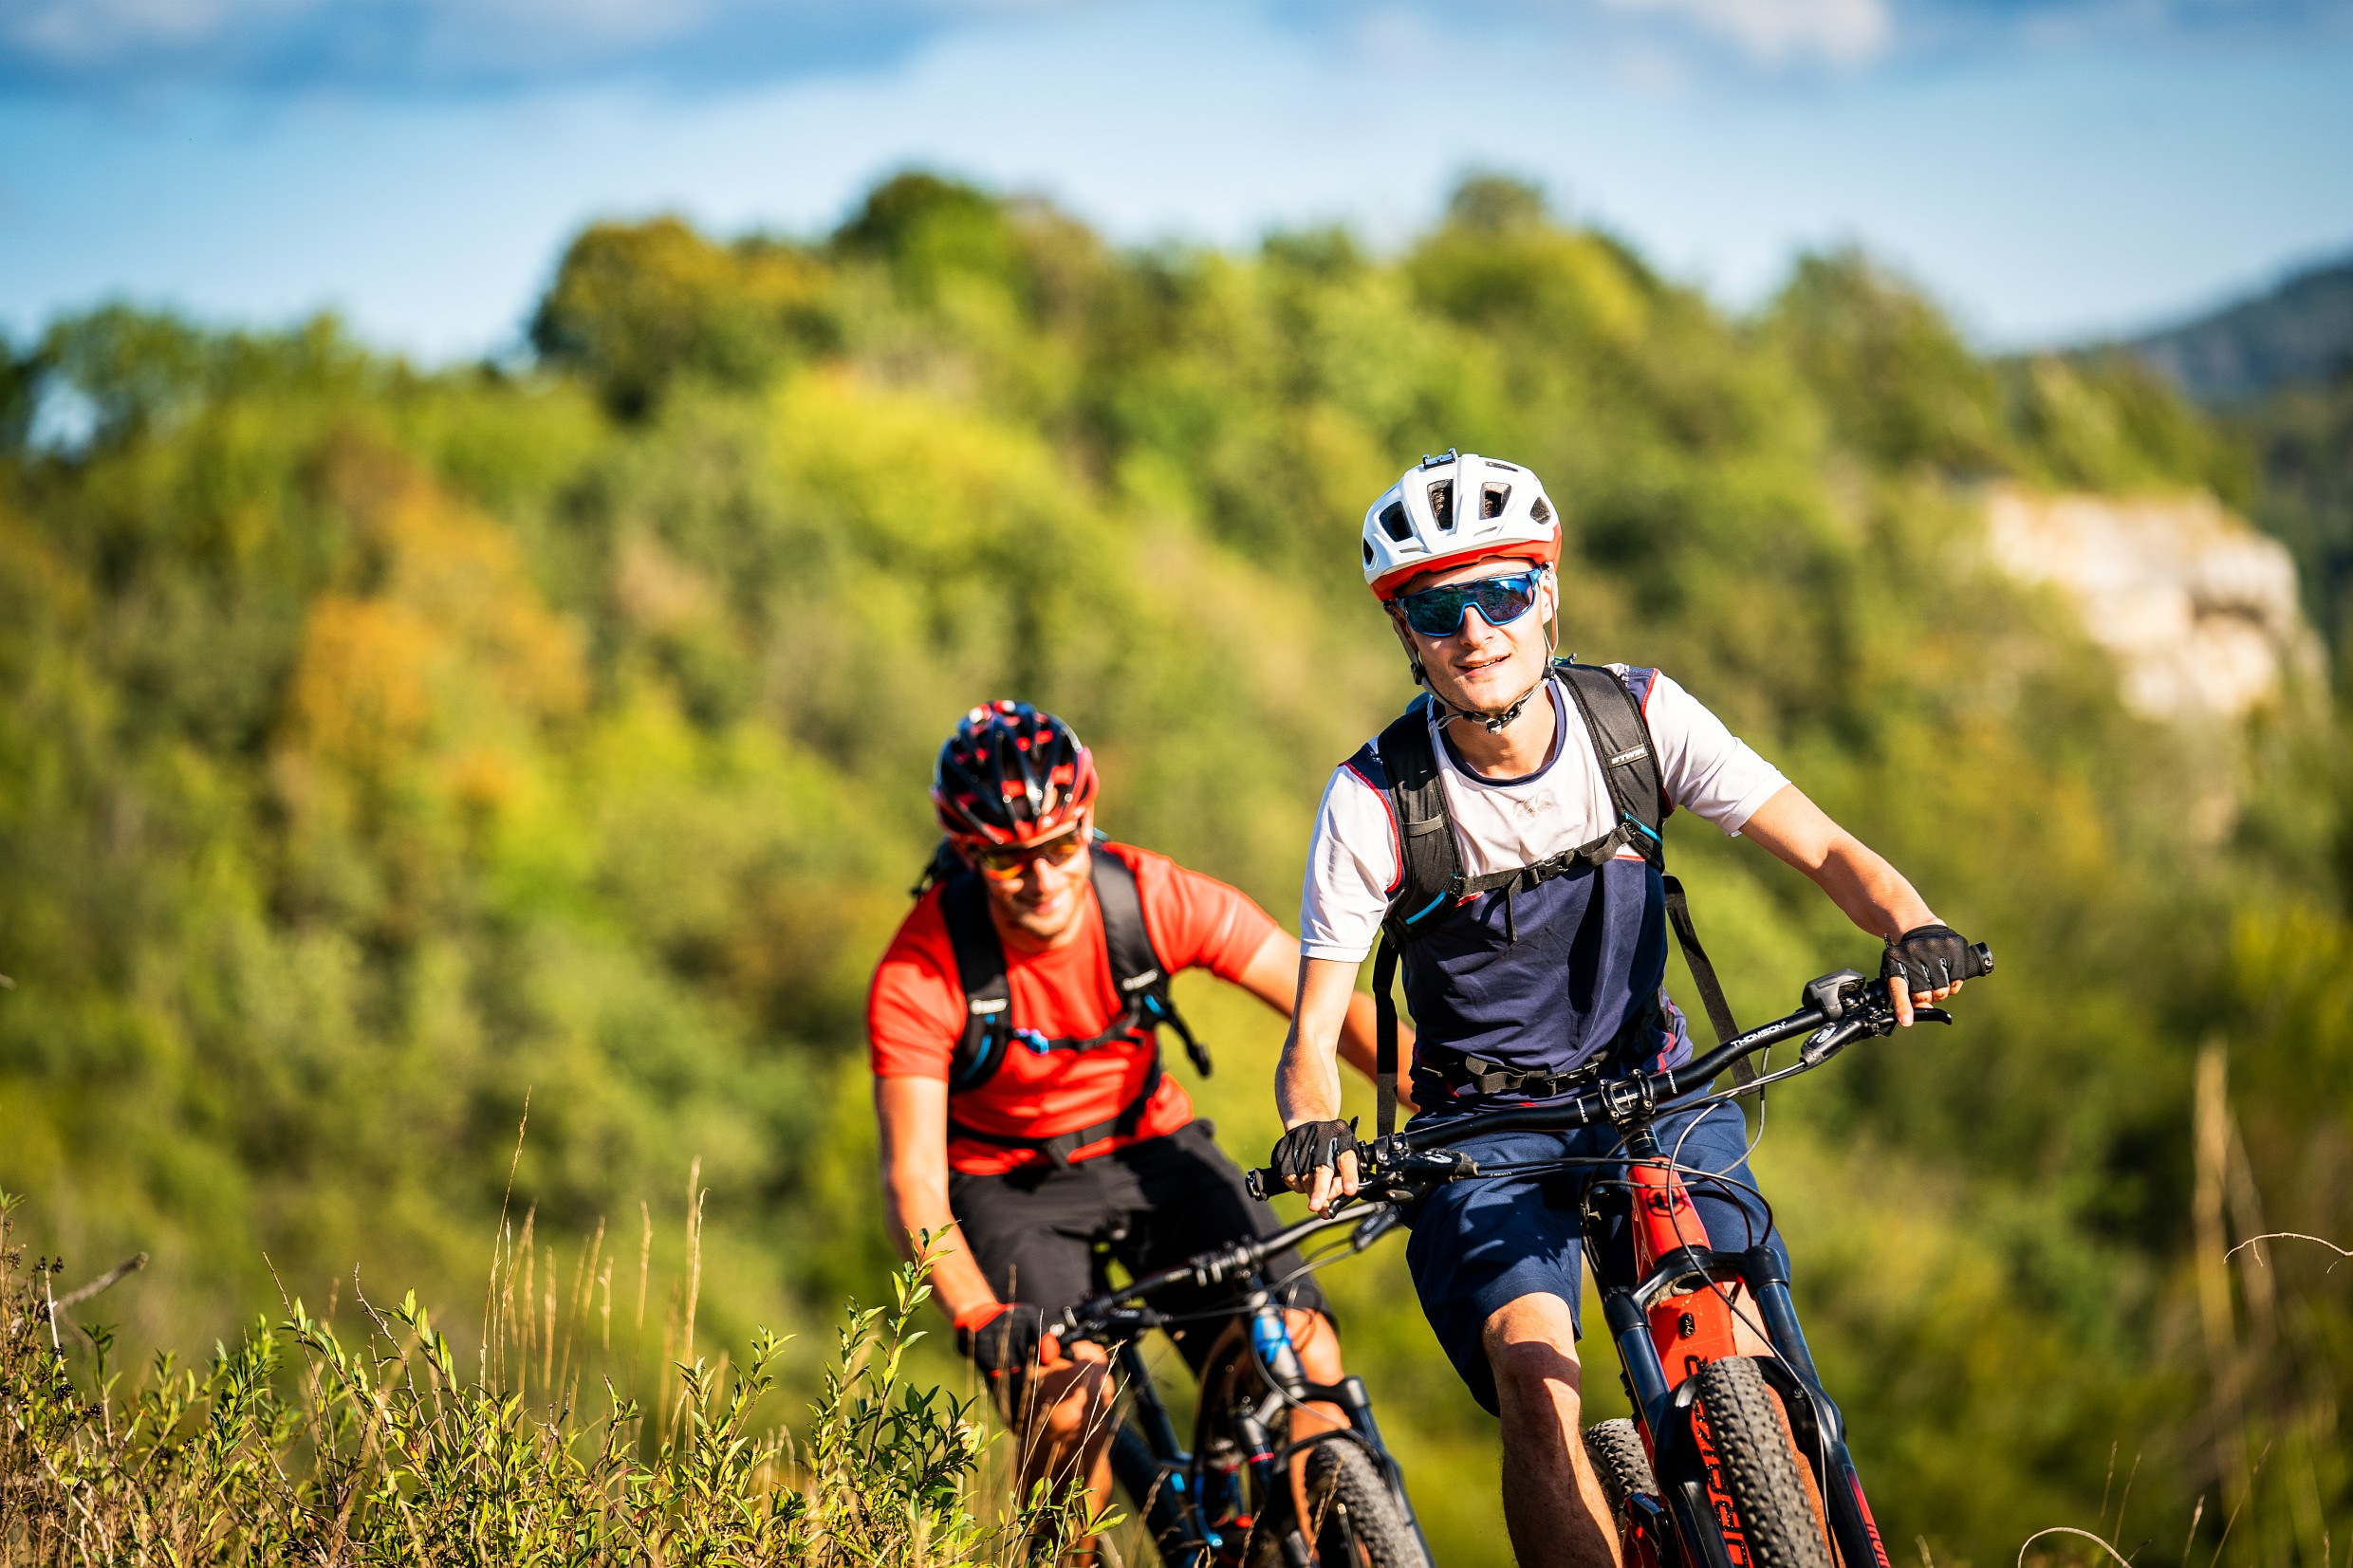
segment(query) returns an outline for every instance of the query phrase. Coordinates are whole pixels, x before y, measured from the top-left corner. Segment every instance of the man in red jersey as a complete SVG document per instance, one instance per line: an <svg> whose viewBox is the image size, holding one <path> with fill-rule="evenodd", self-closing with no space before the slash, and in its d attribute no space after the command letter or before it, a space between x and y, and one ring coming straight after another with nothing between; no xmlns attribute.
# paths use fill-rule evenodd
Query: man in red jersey
<svg viewBox="0 0 2353 1568"><path fill-rule="evenodd" d="M868 1025L889 1218L904 1252L929 1233L936 1295L1008 1412L1024 1420L1022 1481L1084 1474L1100 1505L1109 1492L1109 1362L1097 1345L1059 1346L1045 1326L1063 1307L1094 1294L1098 1241L1137 1275L1273 1227L1159 1058L1157 1028L1166 1023L1207 1062L1168 999L1168 976L1203 967L1289 1016L1299 969L1299 945L1243 893L1153 853L1096 837L1091 822L1097 780L1090 753L1061 720L1016 702L973 708L939 751L932 795L953 851L887 949L870 988ZM1308 1377L1328 1385L1343 1374L1322 1296L1305 1276L1288 1289L1289 1331ZM1344 1022L1343 1054L1367 1071L1373 1052L1373 1005L1361 995ZM1217 1335L1215 1319L1173 1338L1196 1370ZM1198 1308L1214 1309L1225 1298L1204 1290Z"/></svg>

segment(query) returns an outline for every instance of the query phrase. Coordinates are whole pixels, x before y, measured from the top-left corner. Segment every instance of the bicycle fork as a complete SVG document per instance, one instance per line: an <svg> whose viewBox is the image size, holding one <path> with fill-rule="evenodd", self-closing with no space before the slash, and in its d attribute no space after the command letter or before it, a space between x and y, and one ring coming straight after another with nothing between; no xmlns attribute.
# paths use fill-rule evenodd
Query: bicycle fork
<svg viewBox="0 0 2353 1568"><path fill-rule="evenodd" d="M1405 1525L1414 1533L1425 1562L1436 1561L1405 1487L1401 1468L1383 1444L1365 1384L1351 1373L1333 1385L1309 1381L1292 1345L1285 1313L1263 1285L1246 1301L1247 1327L1261 1371L1278 1386L1290 1402L1325 1402L1340 1407L1352 1430L1376 1461ZM1263 1424L1247 1413L1239 1424L1252 1438L1253 1461L1265 1452L1260 1496L1269 1495L1270 1488L1289 1485L1289 1453L1301 1446L1295 1441L1284 1451L1267 1452ZM1294 1557L1306 1548L1304 1539L1288 1544Z"/></svg>
<svg viewBox="0 0 2353 1568"><path fill-rule="evenodd" d="M1786 1272L1764 1244L1737 1254L1716 1254L1680 1176L1667 1168L1655 1134L1643 1127L1627 1139L1635 1282L1604 1286L1603 1308L1656 1474L1679 1478L1661 1482L1663 1511L1644 1500L1631 1505L1636 1545L1661 1559L1669 1529L1689 1544L1693 1559L1722 1568L1746 1568L1751 1559L1704 1412L1695 1407L1694 1375L1707 1363L1739 1355L1733 1309L1718 1285L1745 1285L1774 1356L1756 1357L1760 1371L1782 1399L1796 1442L1822 1497L1834 1540L1845 1568L1891 1568L1843 1436L1843 1420L1821 1384L1798 1323Z"/></svg>

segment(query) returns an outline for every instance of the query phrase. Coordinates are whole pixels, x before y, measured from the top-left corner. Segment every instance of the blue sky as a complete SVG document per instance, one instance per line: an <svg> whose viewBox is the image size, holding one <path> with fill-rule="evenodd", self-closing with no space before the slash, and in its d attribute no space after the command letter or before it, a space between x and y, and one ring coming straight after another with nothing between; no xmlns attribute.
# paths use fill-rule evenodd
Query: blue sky
<svg viewBox="0 0 2353 1568"><path fill-rule="evenodd" d="M10 0L0 11L0 325L22 340L56 312L120 296L239 322L273 322L331 305L372 339L432 360L509 348L566 235L590 217L676 211L713 228L827 229L877 176L917 162L1048 195L1123 240L1245 244L1270 226L1345 220L1385 245L1427 223L1460 170L1492 166L1542 180L1564 212L1616 228L1669 270L1740 306L1769 291L1799 247L1859 241L1925 282L1982 342L2013 345L2150 324L2353 246L2353 0L1473 0L1352 5L1325 0Z"/></svg>

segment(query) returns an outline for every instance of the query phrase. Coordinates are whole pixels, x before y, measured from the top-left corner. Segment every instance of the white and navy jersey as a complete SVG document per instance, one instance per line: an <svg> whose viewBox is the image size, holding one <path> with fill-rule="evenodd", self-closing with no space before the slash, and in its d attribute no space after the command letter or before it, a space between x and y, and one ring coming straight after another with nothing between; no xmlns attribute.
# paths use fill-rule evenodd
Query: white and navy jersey
<svg viewBox="0 0 2353 1568"><path fill-rule="evenodd" d="M1666 933L1658 874L1630 847L1609 865L1572 872L1510 896L1494 892L1465 900L1402 950L1407 1001L1422 1038L1526 1071L1566 1072L1583 1064L1657 995L1665 971ZM1524 778L1484 779L1465 766L1442 727L1432 724L1441 784L1466 876L1473 877L1539 862L1599 839L1617 825L1617 815L1592 738L1557 677L1548 684L1555 740L1544 765ZM1302 950L1309 957L1359 962L1371 951L1401 873L1395 824L1385 792L1345 764L1329 782L1316 821L1303 892ZM1648 721L1670 808L1688 810L1734 835L1788 781L1678 685L1654 670L1621 672ZM1678 1022L1663 1051L1684 1049Z"/></svg>

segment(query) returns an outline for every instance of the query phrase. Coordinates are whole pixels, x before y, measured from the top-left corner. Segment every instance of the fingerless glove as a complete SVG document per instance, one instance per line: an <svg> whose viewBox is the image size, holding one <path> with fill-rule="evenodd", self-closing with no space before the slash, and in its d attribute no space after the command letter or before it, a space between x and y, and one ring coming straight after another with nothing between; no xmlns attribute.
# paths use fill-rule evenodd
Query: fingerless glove
<svg viewBox="0 0 2353 1568"><path fill-rule="evenodd" d="M1356 1140L1356 1119L1343 1122L1332 1119L1305 1122L1287 1131L1273 1147L1269 1165L1287 1179L1310 1179L1318 1167L1331 1168L1337 1173L1339 1153L1355 1149Z"/></svg>
<svg viewBox="0 0 2353 1568"><path fill-rule="evenodd" d="M1914 993L1928 993L1983 973L1970 943L1952 928L1938 923L1914 928L1887 946L1883 954L1881 974L1882 980L1903 975Z"/></svg>
<svg viewBox="0 0 2353 1568"><path fill-rule="evenodd" d="M987 1374L1024 1373L1034 1365L1051 1365L1061 1359L1059 1340L1045 1329L1046 1318L1042 1308L1028 1302L991 1302L966 1309L954 1319L958 1348Z"/></svg>

